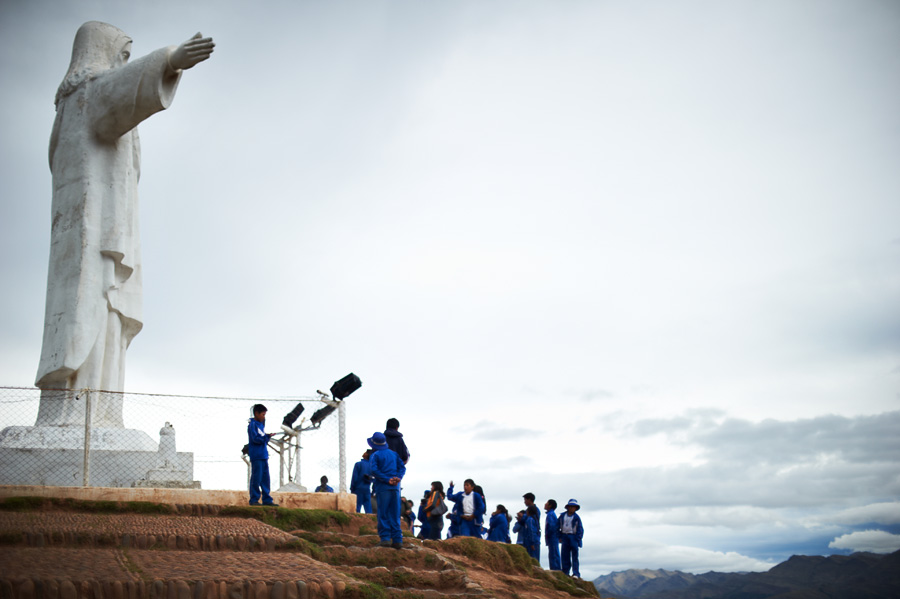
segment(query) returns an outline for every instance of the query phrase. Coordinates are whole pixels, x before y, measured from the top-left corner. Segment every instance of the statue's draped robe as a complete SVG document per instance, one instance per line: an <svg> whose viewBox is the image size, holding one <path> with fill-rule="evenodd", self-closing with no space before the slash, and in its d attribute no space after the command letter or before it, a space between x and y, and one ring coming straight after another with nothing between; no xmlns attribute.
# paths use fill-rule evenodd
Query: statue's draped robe
<svg viewBox="0 0 900 599"><path fill-rule="evenodd" d="M140 148L136 126L151 115L170 106L181 75L168 66L168 57L174 48L163 48L128 64L99 73L59 100L50 145L50 163L53 185L51 242L43 344L36 385L44 390L36 425L61 425L83 423L83 409L74 405L70 394L65 401L46 401L50 389L82 389L123 390L125 349L142 327L142 291L138 220L138 186L140 163ZM98 426L123 426L121 398L101 399L95 404L94 423Z"/></svg>

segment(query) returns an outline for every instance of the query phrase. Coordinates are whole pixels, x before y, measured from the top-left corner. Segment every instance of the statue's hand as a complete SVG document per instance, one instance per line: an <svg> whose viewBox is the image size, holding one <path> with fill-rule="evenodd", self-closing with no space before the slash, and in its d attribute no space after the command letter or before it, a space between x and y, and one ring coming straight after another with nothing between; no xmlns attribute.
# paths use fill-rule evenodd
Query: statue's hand
<svg viewBox="0 0 900 599"><path fill-rule="evenodd" d="M210 37L204 38L199 32L182 44L173 52L169 58L169 63L173 69L189 69L199 63L208 59L213 51L215 45Z"/></svg>

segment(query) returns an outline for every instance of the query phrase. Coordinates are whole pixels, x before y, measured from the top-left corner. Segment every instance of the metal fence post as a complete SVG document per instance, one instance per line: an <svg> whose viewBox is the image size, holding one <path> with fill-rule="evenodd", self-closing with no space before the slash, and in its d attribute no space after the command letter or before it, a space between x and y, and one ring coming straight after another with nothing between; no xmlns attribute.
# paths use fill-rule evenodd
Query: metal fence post
<svg viewBox="0 0 900 599"><path fill-rule="evenodd" d="M92 420L91 399L91 391L85 388L82 392L85 398L85 414L84 445L83 468L83 486L86 487L90 486L90 448Z"/></svg>
<svg viewBox="0 0 900 599"><path fill-rule="evenodd" d="M347 492L346 477L346 460L345 437L346 414L345 401L340 401L338 406L339 420L339 490L342 494Z"/></svg>

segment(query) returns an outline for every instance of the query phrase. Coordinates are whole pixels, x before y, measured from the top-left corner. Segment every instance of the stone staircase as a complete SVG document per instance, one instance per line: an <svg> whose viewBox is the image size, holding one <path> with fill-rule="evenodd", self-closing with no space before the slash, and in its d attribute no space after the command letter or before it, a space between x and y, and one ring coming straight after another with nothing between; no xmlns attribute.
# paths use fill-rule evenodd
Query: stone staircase
<svg viewBox="0 0 900 599"><path fill-rule="evenodd" d="M16 498L0 500L0 599L449 599L465 597L494 597L506 599L533 599L598 596L592 584L541 569L520 547L467 538L433 541L406 538L402 549L379 547L373 516L328 511L195 505L123 504Z"/></svg>

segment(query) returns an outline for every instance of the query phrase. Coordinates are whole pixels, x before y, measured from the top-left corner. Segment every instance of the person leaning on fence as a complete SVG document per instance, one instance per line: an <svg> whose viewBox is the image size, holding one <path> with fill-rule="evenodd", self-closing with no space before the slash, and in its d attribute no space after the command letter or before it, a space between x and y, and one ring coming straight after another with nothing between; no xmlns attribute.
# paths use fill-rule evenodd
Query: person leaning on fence
<svg viewBox="0 0 900 599"><path fill-rule="evenodd" d="M380 538L380 547L388 546L398 549L402 549L401 507L400 502L400 483L406 471L405 465L396 453L388 448L384 433L376 432L367 442L374 451L370 458L372 476L374 480L373 487L378 505L377 516L378 533Z"/></svg>
<svg viewBox="0 0 900 599"><path fill-rule="evenodd" d="M327 484L328 480L327 476L323 475L320 480L320 485L315 490L315 492L328 492L333 493L334 489Z"/></svg>
<svg viewBox="0 0 900 599"><path fill-rule="evenodd" d="M360 513L364 511L368 514L373 514L371 499L371 467L369 459L373 450L366 450L362 455L362 459L357 462L354 466L351 478L350 492L356 495L357 500L356 511Z"/></svg>
<svg viewBox="0 0 900 599"><path fill-rule="evenodd" d="M579 561L579 548L581 548L584 531L581 519L576 512L581 508L575 499L570 499L566 506L566 513L558 518L561 544L561 562L562 570L568 575L571 567L573 577L580 578Z"/></svg>
<svg viewBox="0 0 900 599"><path fill-rule="evenodd" d="M264 429L267 410L263 404L255 404L252 409L253 415L248 424L248 454L251 464L251 473L249 491L249 506L259 505L261 497L263 505L276 505L270 494L270 478L268 462L268 441L274 433L267 434Z"/></svg>

